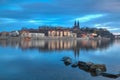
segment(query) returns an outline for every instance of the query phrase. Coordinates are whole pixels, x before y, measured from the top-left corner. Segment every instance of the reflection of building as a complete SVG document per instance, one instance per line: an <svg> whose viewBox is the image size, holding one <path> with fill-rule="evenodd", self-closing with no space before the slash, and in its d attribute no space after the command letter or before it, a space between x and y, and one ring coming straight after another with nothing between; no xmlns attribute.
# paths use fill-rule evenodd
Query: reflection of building
<svg viewBox="0 0 120 80"><path fill-rule="evenodd" d="M71 41L69 40L50 40L52 41L48 41L48 49L51 50L56 50L59 49L57 50L67 49L71 49L71 48L76 46L76 40Z"/></svg>
<svg viewBox="0 0 120 80"><path fill-rule="evenodd" d="M76 58L79 57L80 51L81 50L87 50L85 51L91 50L102 49L100 50L105 49L112 43L112 42L108 40L98 40L100 41L96 40L79 40L81 41L73 40L62 40L64 39L60 40L62 39L58 40L60 39L56 40L29 40L27 41L23 39L23 40L10 39L8 40L0 40L0 46L4 46L5 47L9 46L17 48L18 47L24 50L31 49L37 49L41 51L50 51L59 50L57 51L62 50L68 50L66 51L70 50L73 51Z"/></svg>
<svg viewBox="0 0 120 80"><path fill-rule="evenodd" d="M31 48L38 48L45 47L45 41L43 40L31 40L29 41L21 40L21 44L20 42L21 46L22 49Z"/></svg>

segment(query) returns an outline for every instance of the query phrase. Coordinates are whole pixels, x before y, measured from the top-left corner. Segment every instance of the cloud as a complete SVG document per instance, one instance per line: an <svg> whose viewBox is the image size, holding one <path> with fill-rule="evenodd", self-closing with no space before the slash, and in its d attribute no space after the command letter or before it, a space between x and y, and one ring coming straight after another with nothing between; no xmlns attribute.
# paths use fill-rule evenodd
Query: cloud
<svg viewBox="0 0 120 80"><path fill-rule="evenodd" d="M9 18L0 18L0 22L3 23L13 23L17 21L17 20Z"/></svg>
<svg viewBox="0 0 120 80"><path fill-rule="evenodd" d="M38 26L44 24L49 25L54 24L66 26L71 27L74 22L74 20L79 20L81 24L79 25L84 26L91 26L97 24L99 24L106 27L106 26L110 26L110 28L115 28L120 27L120 0L74 0L76 1L72 0L0 0L0 26L5 27L3 26L8 26L8 28L9 30L9 27L12 27L16 29L18 27L28 26L28 27L32 25L33 26ZM5 30L3 27L1 30ZM120 32L120 31L117 30L116 31ZM105 22L106 24L106 25L104 24ZM16 27L13 27L14 25ZM115 29L113 29L114 30L115 32Z"/></svg>
<svg viewBox="0 0 120 80"><path fill-rule="evenodd" d="M106 12L110 12L115 13L120 12L120 0L100 0L102 1L98 1L98 2L95 6L97 10L103 11Z"/></svg>
<svg viewBox="0 0 120 80"><path fill-rule="evenodd" d="M30 20L27 22L34 23L38 23L42 21L39 20L35 21L37 20Z"/></svg>
<svg viewBox="0 0 120 80"><path fill-rule="evenodd" d="M98 18L104 17L106 15L104 14L93 14L91 15L87 15L79 18L75 18L74 21L77 20L81 22L85 22Z"/></svg>
<svg viewBox="0 0 120 80"><path fill-rule="evenodd" d="M114 27L116 26L112 27L114 26L109 26L108 23L104 23L102 24L95 24L94 27L99 28L101 28L106 29L114 33L115 32L119 32L120 31L120 27ZM109 24L110 24L110 23L109 22Z"/></svg>

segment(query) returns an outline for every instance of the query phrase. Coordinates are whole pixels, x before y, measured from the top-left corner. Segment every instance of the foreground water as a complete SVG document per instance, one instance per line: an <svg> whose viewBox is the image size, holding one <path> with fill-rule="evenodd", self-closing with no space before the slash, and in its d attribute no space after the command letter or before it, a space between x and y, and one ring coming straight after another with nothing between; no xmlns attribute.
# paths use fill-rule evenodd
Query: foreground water
<svg viewBox="0 0 120 80"><path fill-rule="evenodd" d="M120 47L120 42L119 40L111 41L103 41L85 40L81 41L71 40L50 40L46 41L42 40L24 41L6 40L1 40L0 43L0 80L113 80L112 78L104 77L100 75L91 75L91 73L83 70L79 68L73 68L70 66L66 66L61 60L64 56L70 57L75 61L92 62L96 64L103 64L105 65L107 69L106 73L116 74L120 73L120 51L119 53ZM116 78L115 80L120 80L120 78Z"/></svg>

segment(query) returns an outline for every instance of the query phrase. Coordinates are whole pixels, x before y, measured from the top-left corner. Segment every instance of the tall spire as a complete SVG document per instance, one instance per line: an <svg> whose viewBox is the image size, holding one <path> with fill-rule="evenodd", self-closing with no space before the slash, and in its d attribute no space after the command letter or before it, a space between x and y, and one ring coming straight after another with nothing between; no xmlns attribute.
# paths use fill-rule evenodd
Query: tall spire
<svg viewBox="0 0 120 80"><path fill-rule="evenodd" d="M77 25L75 20L74 25L75 27Z"/></svg>
<svg viewBox="0 0 120 80"><path fill-rule="evenodd" d="M75 21L74 24L73 28L76 29L80 29L80 26L79 21Z"/></svg>
<svg viewBox="0 0 120 80"><path fill-rule="evenodd" d="M79 27L79 22L78 20L77 27L78 29Z"/></svg>

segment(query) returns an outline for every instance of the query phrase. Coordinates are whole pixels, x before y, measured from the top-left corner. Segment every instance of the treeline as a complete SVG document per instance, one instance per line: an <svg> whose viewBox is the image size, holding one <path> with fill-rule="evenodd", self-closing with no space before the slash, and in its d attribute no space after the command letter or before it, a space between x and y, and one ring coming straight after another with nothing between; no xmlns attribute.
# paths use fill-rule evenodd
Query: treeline
<svg viewBox="0 0 120 80"><path fill-rule="evenodd" d="M83 32L90 34L88 33L95 33L99 35L97 36L100 36L110 38L114 38L114 36L109 30L101 28L93 28L85 27L80 29L82 33Z"/></svg>

